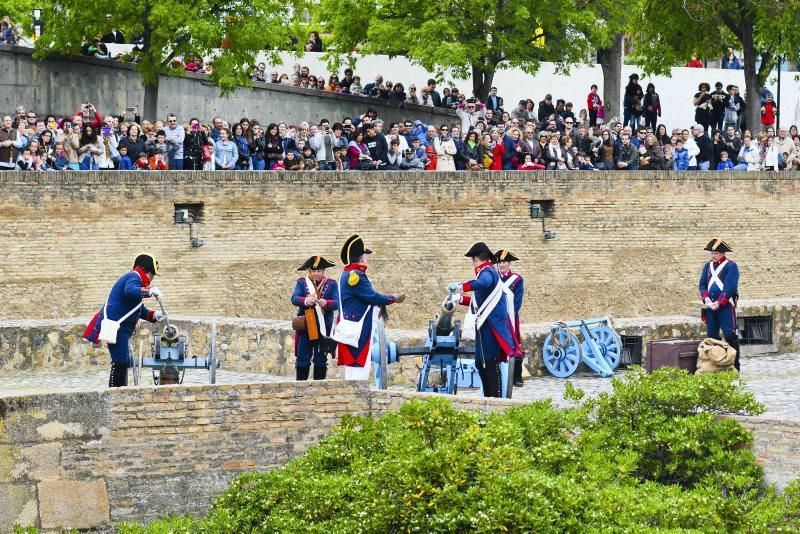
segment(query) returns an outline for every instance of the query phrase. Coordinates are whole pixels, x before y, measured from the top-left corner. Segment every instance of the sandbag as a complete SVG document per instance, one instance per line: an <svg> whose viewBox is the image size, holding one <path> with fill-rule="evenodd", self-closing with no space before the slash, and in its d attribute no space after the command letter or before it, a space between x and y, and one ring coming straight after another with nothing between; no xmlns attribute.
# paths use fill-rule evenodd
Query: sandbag
<svg viewBox="0 0 800 534"><path fill-rule="evenodd" d="M695 372L699 374L710 373L714 373L732 369L735 360L736 352L727 342L711 338L707 338L701 342L698 348L697 371Z"/></svg>

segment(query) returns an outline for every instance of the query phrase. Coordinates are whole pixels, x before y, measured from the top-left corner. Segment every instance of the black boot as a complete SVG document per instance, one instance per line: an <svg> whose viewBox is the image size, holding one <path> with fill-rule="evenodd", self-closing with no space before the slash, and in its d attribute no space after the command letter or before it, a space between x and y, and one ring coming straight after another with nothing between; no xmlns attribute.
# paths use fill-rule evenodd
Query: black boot
<svg viewBox="0 0 800 534"><path fill-rule="evenodd" d="M308 380L310 369L310 367L296 367L296 380L299 381L304 381Z"/></svg>
<svg viewBox="0 0 800 534"><path fill-rule="evenodd" d="M485 371L484 373L485 379L483 383L484 397L500 397L501 385L501 380L498 361L496 359L491 361L485 362Z"/></svg>
<svg viewBox="0 0 800 534"><path fill-rule="evenodd" d="M734 363L734 366L737 371L740 371L740 348L738 338L738 336L728 341L729 344L736 352Z"/></svg>
<svg viewBox="0 0 800 534"><path fill-rule="evenodd" d="M514 387L522 387L524 384L522 376L522 369L524 360L521 358L516 358L514 364L513 383Z"/></svg>
<svg viewBox="0 0 800 534"><path fill-rule="evenodd" d="M109 383L109 387L120 387L127 386L128 368L127 364L112 362L111 365Z"/></svg>
<svg viewBox="0 0 800 534"><path fill-rule="evenodd" d="M322 380L326 379L327 370L327 366L320 366L315 364L313 371L313 380Z"/></svg>
<svg viewBox="0 0 800 534"><path fill-rule="evenodd" d="M485 373L485 367L483 362L476 359L474 363L475 367L477 371L482 384L485 384L486 380Z"/></svg>

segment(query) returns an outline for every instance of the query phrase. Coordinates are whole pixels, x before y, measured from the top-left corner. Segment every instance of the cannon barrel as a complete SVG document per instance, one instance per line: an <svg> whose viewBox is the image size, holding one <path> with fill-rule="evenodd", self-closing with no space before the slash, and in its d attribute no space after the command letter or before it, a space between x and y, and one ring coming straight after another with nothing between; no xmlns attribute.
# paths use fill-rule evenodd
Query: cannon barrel
<svg viewBox="0 0 800 534"><path fill-rule="evenodd" d="M441 309L436 318L436 336L445 336L450 335L453 331L453 317L455 310L455 303L448 298L443 304Z"/></svg>

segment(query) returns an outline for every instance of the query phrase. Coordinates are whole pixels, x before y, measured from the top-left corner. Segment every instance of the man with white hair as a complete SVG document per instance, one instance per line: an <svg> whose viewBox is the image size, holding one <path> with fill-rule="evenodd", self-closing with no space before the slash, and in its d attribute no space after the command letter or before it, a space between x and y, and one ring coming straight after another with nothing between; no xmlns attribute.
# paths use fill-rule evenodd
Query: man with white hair
<svg viewBox="0 0 800 534"><path fill-rule="evenodd" d="M713 149L713 145L710 138L705 134L705 130L703 126L699 124L695 124L692 128L695 142L698 148L698 153L696 158L697 166L697 170L701 170L705 171L709 170L714 154Z"/></svg>
<svg viewBox="0 0 800 534"><path fill-rule="evenodd" d="M787 169L790 169L797 156L795 145L793 139L788 136L788 131L786 127L779 127L778 134L774 139L774 144L781 155L785 153L784 160L787 164Z"/></svg>

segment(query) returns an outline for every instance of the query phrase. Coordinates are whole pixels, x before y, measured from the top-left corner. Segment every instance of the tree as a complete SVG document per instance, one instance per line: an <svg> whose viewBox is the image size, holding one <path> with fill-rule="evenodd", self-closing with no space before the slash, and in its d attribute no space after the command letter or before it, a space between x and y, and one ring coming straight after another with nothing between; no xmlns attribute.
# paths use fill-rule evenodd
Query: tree
<svg viewBox="0 0 800 534"><path fill-rule="evenodd" d="M668 74L671 67L686 61L694 54L700 52L721 57L729 46L742 51L746 92L746 123L751 130L760 125L760 92L780 55L797 50L800 39L796 31L796 21L800 13L800 3L796 0L716 0L712 2L705 0L644 0L644 8L635 51L636 61L649 73Z"/></svg>
<svg viewBox="0 0 800 534"><path fill-rule="evenodd" d="M136 67L145 90L143 117L152 119L156 118L159 80L160 74L181 75L184 71L180 64L173 63L180 58L211 58L212 70L210 77L225 95L239 85L251 85L251 73L257 52L267 50L270 63L279 64L280 60L274 49L289 46L292 31L289 23L292 3L279 0L252 0L245 2L234 0L134 0L109 4L100 0L54 0L50 15L45 18L45 33L36 44L35 56L40 59L52 54L78 54L83 43L110 30L112 26L120 29L128 36L141 36L143 45L135 55ZM112 23L106 20L106 12L113 15Z"/></svg>
<svg viewBox="0 0 800 534"><path fill-rule="evenodd" d="M38 7L39 2L32 0L0 0L0 18L9 17L16 28L23 27L26 33L31 33L32 27L33 11L34 7Z"/></svg>
<svg viewBox="0 0 800 534"><path fill-rule="evenodd" d="M423 0L321 0L316 12L319 23L331 36L327 41L332 65L338 67L342 55L352 60L355 52L366 54L378 53L393 56L405 55L411 61L432 72L450 70L455 77L465 80L471 73L473 80L473 94L482 101L487 97L497 69L519 68L531 74L536 73L542 61L556 61L565 69L569 65L587 61L596 41L605 35L608 40L608 26L599 23L588 7L592 0L552 0L544 4L533 0L454 0L450 2L430 2Z"/></svg>

